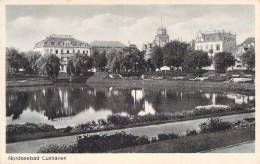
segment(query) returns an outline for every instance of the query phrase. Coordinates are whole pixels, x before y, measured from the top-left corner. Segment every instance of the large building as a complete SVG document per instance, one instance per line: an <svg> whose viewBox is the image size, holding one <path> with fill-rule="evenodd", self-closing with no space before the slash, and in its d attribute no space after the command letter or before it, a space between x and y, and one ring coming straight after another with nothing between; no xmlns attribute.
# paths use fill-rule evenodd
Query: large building
<svg viewBox="0 0 260 164"><path fill-rule="evenodd" d="M93 51L106 52L107 55L111 50L115 49L117 50L121 50L126 47L128 47L124 45L124 44L118 41L93 41L91 44Z"/></svg>
<svg viewBox="0 0 260 164"><path fill-rule="evenodd" d="M234 54L236 46L236 35L231 33L232 32L218 31L215 30L211 28L208 31L204 32L199 31L195 40L195 50L201 50L207 52L210 58L213 58L216 53L223 52L228 52ZM213 63L211 66L205 69L214 70L214 68Z"/></svg>
<svg viewBox="0 0 260 164"><path fill-rule="evenodd" d="M42 55L51 54L56 54L61 60L61 67L60 71L64 73L68 72L67 71L67 67L68 59L72 56L77 53L84 54L90 56L90 53L91 49L88 43L75 39L72 36L68 35L57 35L53 34L49 36L48 36L43 40L35 44L34 49L34 51L41 53Z"/></svg>
<svg viewBox="0 0 260 164"><path fill-rule="evenodd" d="M157 34L153 42L149 42L145 44L143 44L143 51L145 51L145 58L146 60L150 58L154 47L157 46L162 47L167 43L169 42L169 35L167 33L167 29L164 27L160 27L159 29L158 27Z"/></svg>
<svg viewBox="0 0 260 164"><path fill-rule="evenodd" d="M195 50L202 50L208 52L208 53L210 57L214 57L215 54L219 52L228 52L232 53L235 51L236 43L236 35L231 33L232 32L219 31L213 30L215 29L211 29L203 33L200 31L197 36L195 40Z"/></svg>

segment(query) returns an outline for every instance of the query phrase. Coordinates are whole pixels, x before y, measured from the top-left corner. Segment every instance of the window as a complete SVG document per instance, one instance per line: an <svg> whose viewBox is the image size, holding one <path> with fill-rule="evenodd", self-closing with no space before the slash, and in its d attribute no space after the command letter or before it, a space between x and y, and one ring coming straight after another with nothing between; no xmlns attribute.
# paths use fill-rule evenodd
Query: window
<svg viewBox="0 0 260 164"><path fill-rule="evenodd" d="M207 46L206 44L205 49L208 50L208 45Z"/></svg>
<svg viewBox="0 0 260 164"><path fill-rule="evenodd" d="M58 50L56 50L55 53L58 54Z"/></svg>
<svg viewBox="0 0 260 164"><path fill-rule="evenodd" d="M61 54L63 54L63 50L61 50Z"/></svg>
<svg viewBox="0 0 260 164"><path fill-rule="evenodd" d="M75 51L73 48L73 53L74 55Z"/></svg>
<svg viewBox="0 0 260 164"><path fill-rule="evenodd" d="M201 44L200 49L201 50L203 50L203 46Z"/></svg>
<svg viewBox="0 0 260 164"><path fill-rule="evenodd" d="M67 50L67 54L69 54L69 50Z"/></svg>
<svg viewBox="0 0 260 164"><path fill-rule="evenodd" d="M80 50L78 50L78 53L80 53Z"/></svg>
<svg viewBox="0 0 260 164"><path fill-rule="evenodd" d="M210 49L214 50L213 49L213 45L210 45Z"/></svg>
<svg viewBox="0 0 260 164"><path fill-rule="evenodd" d="M51 45L55 45L55 42L51 42Z"/></svg>
<svg viewBox="0 0 260 164"><path fill-rule="evenodd" d="M64 65L61 65L61 70L64 70Z"/></svg>
<svg viewBox="0 0 260 164"><path fill-rule="evenodd" d="M86 49L86 53L88 56L88 51Z"/></svg>
<svg viewBox="0 0 260 164"><path fill-rule="evenodd" d="M197 46L197 50L199 50L199 46Z"/></svg>
<svg viewBox="0 0 260 164"><path fill-rule="evenodd" d="M85 54L85 51L83 49L83 54Z"/></svg>
<svg viewBox="0 0 260 164"><path fill-rule="evenodd" d="M220 51L220 44L216 44L216 51Z"/></svg>
<svg viewBox="0 0 260 164"><path fill-rule="evenodd" d="M66 43L66 46L70 46L70 43Z"/></svg>

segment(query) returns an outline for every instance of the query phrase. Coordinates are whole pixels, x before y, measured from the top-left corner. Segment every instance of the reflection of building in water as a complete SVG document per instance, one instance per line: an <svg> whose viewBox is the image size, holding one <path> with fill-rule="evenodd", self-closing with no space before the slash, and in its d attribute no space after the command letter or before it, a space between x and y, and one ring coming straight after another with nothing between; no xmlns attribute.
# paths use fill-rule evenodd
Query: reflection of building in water
<svg viewBox="0 0 260 164"><path fill-rule="evenodd" d="M231 99L234 99L235 101L235 103L240 104L246 103L246 104L250 102L248 101L254 101L255 99L255 97L253 96L244 95L238 94L234 94L230 93L226 95L228 96L227 97Z"/></svg>
<svg viewBox="0 0 260 164"><path fill-rule="evenodd" d="M141 111L137 114L139 115L154 114L155 114L155 111L152 105L152 104L147 101L145 101L144 107L144 111Z"/></svg>
<svg viewBox="0 0 260 164"><path fill-rule="evenodd" d="M132 96L134 100L134 104L137 102L141 102L139 101L143 99L143 90L131 90L131 96Z"/></svg>

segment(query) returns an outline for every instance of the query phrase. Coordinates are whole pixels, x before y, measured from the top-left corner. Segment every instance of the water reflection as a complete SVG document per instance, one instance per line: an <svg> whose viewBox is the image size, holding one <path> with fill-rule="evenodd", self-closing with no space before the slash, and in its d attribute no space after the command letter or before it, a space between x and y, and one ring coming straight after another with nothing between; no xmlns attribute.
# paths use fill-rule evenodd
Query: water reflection
<svg viewBox="0 0 260 164"><path fill-rule="evenodd" d="M218 104L222 104L226 105L233 104L252 104L256 101L254 96L229 93L210 93L199 91L198 92L192 91L193 92L160 89L151 89L135 88L129 89L121 88L105 87L91 88L87 86L80 87L72 86L55 87L39 89L35 88L28 91L21 91L7 90L6 99L6 108L7 124L14 123L27 123L25 122L46 123L52 124L58 127L63 127L70 126L89 121L105 118L110 114L139 115L152 114L166 112L172 113L177 111L190 110L199 105Z"/></svg>

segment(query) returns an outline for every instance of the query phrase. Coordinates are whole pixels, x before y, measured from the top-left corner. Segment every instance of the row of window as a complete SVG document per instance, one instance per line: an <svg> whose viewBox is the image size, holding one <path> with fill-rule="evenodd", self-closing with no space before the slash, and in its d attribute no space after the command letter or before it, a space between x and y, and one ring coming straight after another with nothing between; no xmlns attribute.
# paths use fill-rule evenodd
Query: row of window
<svg viewBox="0 0 260 164"><path fill-rule="evenodd" d="M210 49L214 50L213 47L213 45L208 46L210 45L205 45L205 48L202 44L201 46L197 46L197 50L206 50L206 51ZM215 47L215 51L220 51L220 44L216 44Z"/></svg>
<svg viewBox="0 0 260 164"><path fill-rule="evenodd" d="M80 50L76 51L75 50L69 51L71 50L64 50L66 51L62 50L60 52L62 54L66 54L64 53L68 54L73 53L71 54L77 53L81 53ZM60 50L55 49L57 50L49 49L51 50L47 49L46 48L46 52L49 53L49 52L52 53L59 54L59 51ZM83 50L82 53L84 54L88 54L88 50Z"/></svg>
<svg viewBox="0 0 260 164"><path fill-rule="evenodd" d="M82 46L86 47L89 45L85 43L70 43L56 42L41 42L40 45L56 46L67 46L65 47L74 46ZM38 43L37 45L39 45Z"/></svg>

